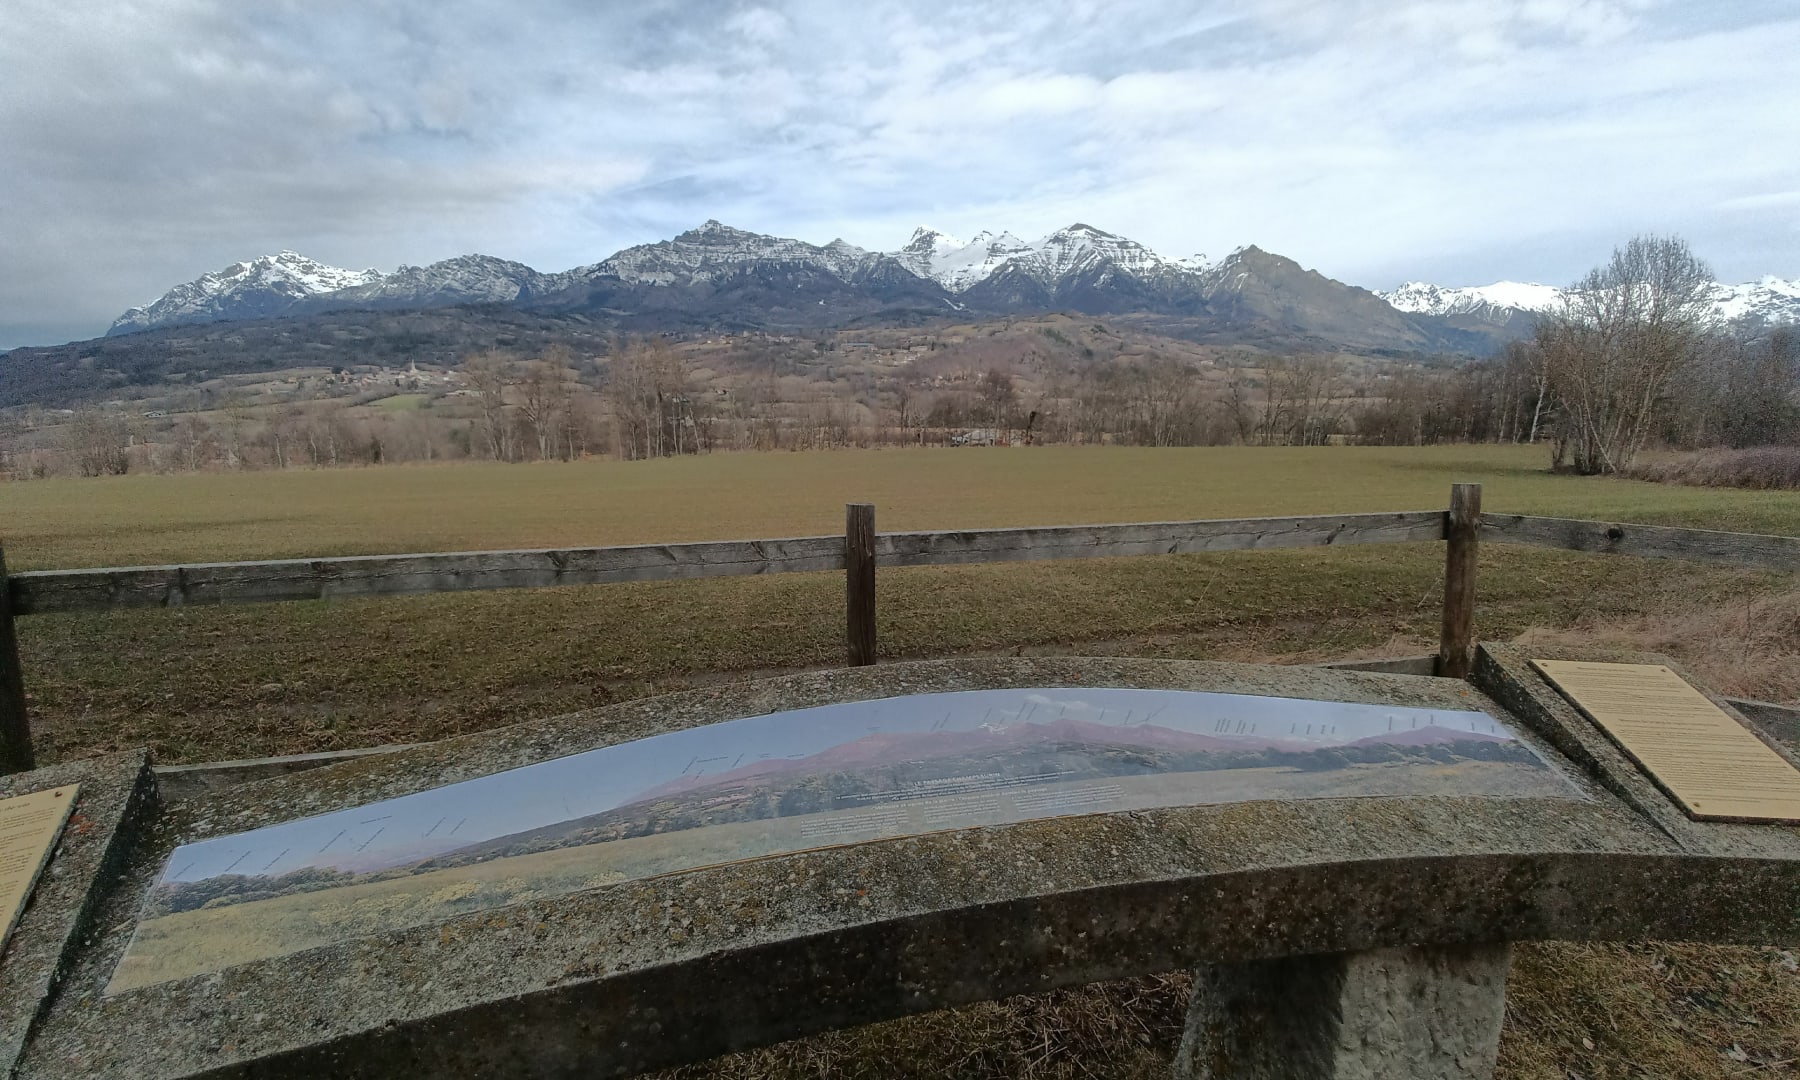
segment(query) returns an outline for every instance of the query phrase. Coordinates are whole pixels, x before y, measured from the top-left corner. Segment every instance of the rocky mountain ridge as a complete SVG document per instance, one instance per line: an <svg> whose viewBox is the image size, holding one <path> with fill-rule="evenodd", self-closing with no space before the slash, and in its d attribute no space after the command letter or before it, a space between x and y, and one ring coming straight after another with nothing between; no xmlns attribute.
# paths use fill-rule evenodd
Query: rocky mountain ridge
<svg viewBox="0 0 1800 1080"><path fill-rule="evenodd" d="M176 287L153 302L127 310L113 323L108 335L186 323L265 317L287 313L299 302L343 291L369 287L383 280L383 275L375 269L356 271L328 266L291 251L285 251L235 264Z"/></svg>
<svg viewBox="0 0 1800 1080"><path fill-rule="evenodd" d="M1399 314L1373 296L1251 246L1214 263L1200 255L1172 260L1124 237L1079 222L1030 242L1007 233L983 232L967 242L924 227L896 252L868 251L839 239L824 245L758 234L710 221L668 240L627 248L593 264L551 274L490 256L474 255L392 272L337 270L287 252L209 274L119 318L109 335L204 322L300 315L333 310L381 310L491 304L558 314L593 315L672 328L845 325L866 318L912 320L966 312L981 315L1068 310L1097 314L1141 313L1191 320L1216 319L1227 334L1240 330L1332 346L1410 351L1480 348L1480 339Z"/></svg>
<svg viewBox="0 0 1800 1080"><path fill-rule="evenodd" d="M176 287L157 301L128 311L115 322L108 336L197 323L305 315L330 311L422 309L483 305L603 320L621 328L670 330L846 326L869 320L909 323L963 313L986 316L1064 310L1095 314L1140 314L1184 321L1192 335L1212 340L1265 341L1292 347L1480 354L1529 331L1534 316L1561 301L1556 287L1508 282L1460 289L1412 281L1386 294L1350 286L1251 245L1214 262L1202 256L1169 259L1134 241L1079 222L1029 242L1005 232L982 232L967 242L923 226L895 252L868 251L838 238L824 245L750 232L710 220L669 240L629 247L593 264L551 274L492 256L469 255L386 274L329 267L289 251L252 260ZM1800 321L1800 283L1770 279L1718 289L1721 316L1773 322Z"/></svg>

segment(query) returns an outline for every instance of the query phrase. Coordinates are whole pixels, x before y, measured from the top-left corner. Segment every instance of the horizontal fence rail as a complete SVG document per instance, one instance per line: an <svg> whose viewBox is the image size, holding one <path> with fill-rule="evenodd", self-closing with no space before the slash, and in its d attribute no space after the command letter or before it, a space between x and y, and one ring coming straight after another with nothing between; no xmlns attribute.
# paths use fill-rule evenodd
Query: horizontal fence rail
<svg viewBox="0 0 1800 1080"><path fill-rule="evenodd" d="M835 536L594 548L415 554L27 572L12 575L9 586L15 615L132 607L309 600L513 588L525 588L845 569L845 537ZM877 566L915 566L1442 540L1444 512L1423 512L878 534L875 546Z"/></svg>
<svg viewBox="0 0 1800 1080"><path fill-rule="evenodd" d="M328 599L823 571L845 571L847 649L852 666L875 661L875 568L1444 541L1446 556L1443 632L1436 664L1438 675L1460 676L1473 650L1476 558L1481 540L1597 553L1682 559L1776 571L1800 571L1800 538L1480 512L1480 485L1455 485L1451 511L1436 511L946 531L875 533L873 505L851 504L844 535L586 548L410 554L42 571L7 574L0 549L0 774L32 767L34 760L13 622L14 616L127 608Z"/></svg>
<svg viewBox="0 0 1800 1080"><path fill-rule="evenodd" d="M524 588L843 569L843 536L800 538L594 548L413 554L29 572L12 575L10 585L16 615L129 607L309 600L496 589Z"/></svg>
<svg viewBox="0 0 1800 1080"><path fill-rule="evenodd" d="M1800 571L1800 537L1724 532L1684 528L1514 515L1482 514L1480 539L1499 543L1541 546L1584 552L1699 561L1776 571Z"/></svg>
<svg viewBox="0 0 1800 1080"><path fill-rule="evenodd" d="M1444 511L1410 512L1276 518L1232 519L1110 525L879 534L876 547L878 565L903 566L1193 553L1379 543L1440 541L1444 538Z"/></svg>

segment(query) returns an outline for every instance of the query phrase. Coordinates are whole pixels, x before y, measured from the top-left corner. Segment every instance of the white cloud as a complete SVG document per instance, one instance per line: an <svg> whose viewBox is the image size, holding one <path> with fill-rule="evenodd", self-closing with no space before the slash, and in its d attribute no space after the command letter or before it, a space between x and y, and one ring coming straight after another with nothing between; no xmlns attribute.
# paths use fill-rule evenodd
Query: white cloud
<svg viewBox="0 0 1800 1080"><path fill-rule="evenodd" d="M97 332L121 308L232 260L286 245L347 266L417 263L476 249L558 270L714 217L764 231L892 248L923 219L964 234L990 227L1037 235L1080 218L1177 254L1257 243L1354 282L1381 287L1411 277L1567 279L1637 230L1680 231L1727 276L1800 275L1792 244L1800 119L1785 90L1800 43L1800 13L1626 0L1268 0L1250 5L1048 3L831 5L818 0L710 7L580 4L528 14L468 0L369 5L172 0L156 5L11 0L0 55L0 228L9 256L0 278L0 347L60 325L70 337Z"/></svg>
<svg viewBox="0 0 1800 1080"><path fill-rule="evenodd" d="M1790 207L1800 207L1800 190L1761 193L1724 200L1718 204L1720 209L1735 210L1752 210L1775 209Z"/></svg>

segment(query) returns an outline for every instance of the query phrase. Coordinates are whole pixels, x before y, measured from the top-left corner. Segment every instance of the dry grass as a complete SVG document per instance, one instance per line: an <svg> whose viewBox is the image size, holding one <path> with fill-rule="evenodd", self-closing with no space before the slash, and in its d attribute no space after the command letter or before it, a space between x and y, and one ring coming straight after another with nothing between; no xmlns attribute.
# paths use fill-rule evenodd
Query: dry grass
<svg viewBox="0 0 1800 1080"><path fill-rule="evenodd" d="M1519 637L1520 644L1602 645L1656 652L1676 657L1713 688L1727 695L1800 705L1800 588L1762 595L1747 594L1732 603L1697 606L1685 605L1626 617L1588 618L1570 626L1532 628Z"/></svg>
<svg viewBox="0 0 1800 1080"><path fill-rule="evenodd" d="M33 617L18 624L40 756L53 760L148 744L162 762L203 761L428 740L709 682L842 664L842 575L806 574L598 587ZM1434 544L905 569L881 574L878 634L884 659L1002 653L1114 654L1196 659L1321 659L1377 650L1430 652L1437 637L1442 554ZM1485 636L1505 639L1530 627L1631 620L1646 612L1710 606L1731 612L1771 591L1778 575L1495 546L1483 553L1478 627Z"/></svg>
<svg viewBox="0 0 1800 1080"><path fill-rule="evenodd" d="M814 1037L659 1074L659 1080L935 1080L943 1077L1047 1080L1166 1080L1185 1016L1189 979L1174 973L973 1005Z"/></svg>
<svg viewBox="0 0 1800 1080"><path fill-rule="evenodd" d="M1800 494L1683 487L1549 474L1542 446L1137 448L1057 447L727 454L638 462L606 460L525 465L482 464L67 479L0 484L0 534L13 570L194 561L774 537L842 532L844 502L874 502L884 531L1432 509L1446 506L1452 481L1481 482L1487 510L1769 532L1800 531Z"/></svg>
<svg viewBox="0 0 1800 1080"><path fill-rule="evenodd" d="M1728 487L1758 490L1800 490L1800 446L1770 446L1739 449L1720 449L1700 451L1645 460L1630 469L1631 477L1654 482L1712 487Z"/></svg>
<svg viewBox="0 0 1800 1080"><path fill-rule="evenodd" d="M1498 1075L1504 1080L1646 1080L1793 1076L1800 1073L1800 979L1795 950L1651 943L1598 945L1548 943L1517 947L1508 990L1508 1014Z"/></svg>

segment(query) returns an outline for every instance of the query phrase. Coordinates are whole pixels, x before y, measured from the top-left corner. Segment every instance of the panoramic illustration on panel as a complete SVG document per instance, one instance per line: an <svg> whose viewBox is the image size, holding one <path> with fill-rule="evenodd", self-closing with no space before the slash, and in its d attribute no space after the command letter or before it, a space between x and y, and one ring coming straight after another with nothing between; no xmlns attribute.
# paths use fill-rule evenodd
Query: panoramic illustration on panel
<svg viewBox="0 0 1800 1080"><path fill-rule="evenodd" d="M603 748L369 805L180 846L165 867L109 990L139 987L340 940L617 882L759 857L906 835L1088 813L1253 800L1422 795L1579 797L1573 787L1500 721L1486 713L1201 692L1057 687L929 694L840 704L750 717Z"/></svg>

